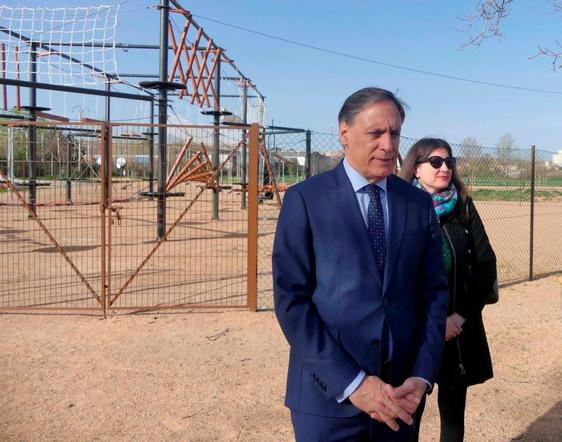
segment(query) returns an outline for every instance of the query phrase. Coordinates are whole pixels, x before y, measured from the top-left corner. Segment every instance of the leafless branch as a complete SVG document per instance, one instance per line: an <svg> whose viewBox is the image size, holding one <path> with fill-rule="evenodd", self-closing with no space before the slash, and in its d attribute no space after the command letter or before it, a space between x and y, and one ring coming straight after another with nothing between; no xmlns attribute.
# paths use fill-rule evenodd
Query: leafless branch
<svg viewBox="0 0 562 442"><path fill-rule="evenodd" d="M513 0L478 0L475 7L475 15L458 17L463 21L468 23L468 28L464 31L470 36L469 40L461 45L461 49L470 46L480 46L485 39L495 37L502 38L501 26L503 19L509 15L510 10ZM472 35L472 31L477 25L481 25L478 33Z"/></svg>
<svg viewBox="0 0 562 442"><path fill-rule="evenodd" d="M460 48L462 49L468 46L480 46L487 38L503 38L501 27L503 21L509 14L514 0L478 0L475 5L475 10L473 15L459 17L459 19L467 23L469 27L462 32L468 33L470 37L468 41L461 44ZM556 48L552 49L539 46L537 53L528 58L533 59L542 56L551 57L553 69L562 68L562 45L556 40ZM553 10L554 15L562 16L562 0L550 0ZM480 26L480 31L474 34L472 32L476 26Z"/></svg>
<svg viewBox="0 0 562 442"><path fill-rule="evenodd" d="M557 49L544 48L538 45L538 50L536 54L528 58L533 59L542 56L552 57L552 66L554 71L558 68L562 68L562 46L559 41L555 41ZM554 15L562 15L562 1L556 0L550 0L554 10Z"/></svg>
<svg viewBox="0 0 562 442"><path fill-rule="evenodd" d="M552 65L554 71L558 68L562 68L562 46L557 40L556 43L558 50L554 50L547 48L538 47L538 52L528 59L533 59L541 56L545 56L553 58ZM561 62L559 65L559 61Z"/></svg>

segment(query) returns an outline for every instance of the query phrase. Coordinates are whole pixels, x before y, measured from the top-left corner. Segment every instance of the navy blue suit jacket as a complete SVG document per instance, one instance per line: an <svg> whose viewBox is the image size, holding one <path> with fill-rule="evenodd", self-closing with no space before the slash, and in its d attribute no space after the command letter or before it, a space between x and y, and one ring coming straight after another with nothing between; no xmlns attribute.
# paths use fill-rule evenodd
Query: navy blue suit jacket
<svg viewBox="0 0 562 442"><path fill-rule="evenodd" d="M379 375L381 369L380 344L383 322L386 317L392 336L393 352L391 366L391 384L400 385L407 377L420 376L433 383L439 366L443 346L448 297L448 291L442 257L441 240L430 196L394 175L387 177L387 192L390 216L384 287L378 272L368 235L351 183L341 162L336 168L291 187L286 192L276 231L273 253L273 272L275 311L282 329L290 345L290 356L285 404L293 410L323 416L353 416L360 410L348 403L338 403L335 399L363 369L368 375Z"/></svg>

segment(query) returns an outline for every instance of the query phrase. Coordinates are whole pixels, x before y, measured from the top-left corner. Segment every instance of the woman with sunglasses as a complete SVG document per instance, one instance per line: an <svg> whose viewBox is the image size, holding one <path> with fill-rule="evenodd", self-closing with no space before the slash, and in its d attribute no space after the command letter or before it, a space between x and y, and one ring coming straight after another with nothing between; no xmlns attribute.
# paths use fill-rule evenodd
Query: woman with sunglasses
<svg viewBox="0 0 562 442"><path fill-rule="evenodd" d="M464 414L468 386L485 382L493 376L491 359L482 318L486 295L491 290L496 279L496 259L479 215L458 174L450 145L442 139L424 138L416 142L405 157L400 176L417 187L431 194L441 230L443 241L443 258L448 275L450 291L448 318L446 322L445 345L441 367L437 378L438 388L438 403L441 420L440 442L464 441Z"/></svg>

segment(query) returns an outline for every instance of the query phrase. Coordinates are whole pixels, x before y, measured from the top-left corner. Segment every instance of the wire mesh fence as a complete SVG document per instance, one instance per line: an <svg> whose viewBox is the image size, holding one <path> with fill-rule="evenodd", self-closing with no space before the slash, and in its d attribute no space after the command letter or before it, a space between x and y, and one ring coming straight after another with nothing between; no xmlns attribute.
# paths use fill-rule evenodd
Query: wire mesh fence
<svg viewBox="0 0 562 442"><path fill-rule="evenodd" d="M99 266L103 244L100 228L100 157L103 134L99 125L74 125L13 123L0 125L0 221L0 307L98 309L102 282Z"/></svg>
<svg viewBox="0 0 562 442"><path fill-rule="evenodd" d="M535 150L536 159L533 163L533 149L519 149L511 147L487 147L452 144L453 153L458 159L457 166L461 177L468 189L482 218L497 256L499 282L503 285L525 280L531 277L562 271L562 167L552 161L552 152ZM309 164L311 176L333 168L344 156L337 134L312 132L307 146L305 131L287 133L273 132L265 137L276 181L288 186L306 179L306 169ZM274 204L261 204L260 209L260 226L259 261L259 304L263 309L272 307L271 259L274 228L279 211ZM403 158L416 140L408 137L401 137L400 153ZM532 189L534 183L534 195Z"/></svg>
<svg viewBox="0 0 562 442"><path fill-rule="evenodd" d="M532 272L536 275L543 275L562 271L562 165L552 162L552 153L544 150L536 150L534 199L533 234Z"/></svg>
<svg viewBox="0 0 562 442"><path fill-rule="evenodd" d="M158 126L135 125L104 125L17 123L0 125L0 240L2 244L0 251L0 308L101 309L134 309L180 307L247 307L248 214L242 207L247 204L245 154L248 131L238 128L187 126L166 126L165 133L167 139L165 173L159 180ZM158 201L165 195L164 211Z"/></svg>
<svg viewBox="0 0 562 442"><path fill-rule="evenodd" d="M162 242L158 240L158 183L153 180L151 187L150 139L139 134L152 132L150 127L126 125L112 126L112 163L123 165L112 177L110 204L110 265L111 283L109 308L175 307L183 305L213 307L243 307L247 305L246 295L247 211L241 209L243 180L240 165L243 130L220 128L219 158L222 169L216 181L213 177L212 152L214 129L184 126L168 126L165 228L166 240ZM160 164L157 145L152 162Z"/></svg>
<svg viewBox="0 0 562 442"><path fill-rule="evenodd" d="M283 191L290 185L334 167L344 156L336 134L279 128L262 131L257 162L258 243L255 255L250 248L248 180L247 130L239 127L184 126L167 126L165 166L161 181L157 125L121 124L109 125L68 123L34 123L18 121L0 125L0 269L0 308L100 309L133 309L179 307L249 307L250 254L257 256L257 308L272 308L271 250ZM453 145L459 172L476 203L497 255L500 284L506 284L562 270L562 169L552 161L552 153L540 150ZM415 140L402 137L400 151L404 156ZM159 202L165 192L165 211Z"/></svg>

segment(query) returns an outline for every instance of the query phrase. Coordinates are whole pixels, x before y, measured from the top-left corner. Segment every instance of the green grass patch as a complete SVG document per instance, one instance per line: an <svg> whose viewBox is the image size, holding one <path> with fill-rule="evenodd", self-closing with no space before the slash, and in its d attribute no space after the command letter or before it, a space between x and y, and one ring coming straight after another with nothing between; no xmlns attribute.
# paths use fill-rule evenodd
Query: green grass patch
<svg viewBox="0 0 562 442"><path fill-rule="evenodd" d="M461 176L461 179L468 185L475 186L514 187L530 187L531 183L531 178L517 178L503 177L483 176L477 177ZM562 187L562 176L543 177L537 176L535 183L536 186L549 187Z"/></svg>
<svg viewBox="0 0 562 442"><path fill-rule="evenodd" d="M511 188L505 189L476 189L471 192L471 196L476 200L491 201L530 201L531 192L530 188L517 189ZM562 190L535 190L535 198L545 201L554 200L562 200Z"/></svg>

